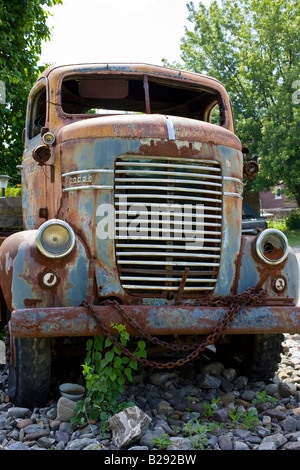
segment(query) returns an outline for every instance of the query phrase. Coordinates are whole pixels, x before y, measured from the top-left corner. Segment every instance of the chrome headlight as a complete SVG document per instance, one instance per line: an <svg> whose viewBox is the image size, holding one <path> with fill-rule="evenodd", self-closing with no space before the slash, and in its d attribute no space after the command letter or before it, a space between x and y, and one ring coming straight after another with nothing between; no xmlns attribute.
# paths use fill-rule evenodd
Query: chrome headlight
<svg viewBox="0 0 300 470"><path fill-rule="evenodd" d="M288 241L285 235L280 231L276 229L266 229L257 237L256 244L256 252L259 258L266 263L270 265L275 265L281 263L286 258L288 254L289 246Z"/></svg>
<svg viewBox="0 0 300 470"><path fill-rule="evenodd" d="M37 247L42 254L50 258L61 258L66 256L73 250L75 242L75 234L73 230L69 224L61 220L53 219L47 221L40 226L37 233L36 239L36 243Z"/></svg>

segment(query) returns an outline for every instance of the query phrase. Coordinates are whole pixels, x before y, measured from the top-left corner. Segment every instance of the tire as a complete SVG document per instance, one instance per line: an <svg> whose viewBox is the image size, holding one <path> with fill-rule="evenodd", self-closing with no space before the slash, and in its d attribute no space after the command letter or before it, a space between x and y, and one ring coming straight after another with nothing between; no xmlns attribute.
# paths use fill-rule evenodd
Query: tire
<svg viewBox="0 0 300 470"><path fill-rule="evenodd" d="M10 399L15 405L29 408L40 407L46 404L50 392L51 380L51 355L50 340L47 338L15 338L15 367L9 366L8 388L8 392Z"/></svg>
<svg viewBox="0 0 300 470"><path fill-rule="evenodd" d="M281 362L282 344L284 338L282 334L260 334L256 335L234 335L230 337L230 342L224 344L216 345L216 353L222 363L227 367L234 367L238 373L246 376L252 380L258 380L267 381L273 378L278 368L278 364Z"/></svg>

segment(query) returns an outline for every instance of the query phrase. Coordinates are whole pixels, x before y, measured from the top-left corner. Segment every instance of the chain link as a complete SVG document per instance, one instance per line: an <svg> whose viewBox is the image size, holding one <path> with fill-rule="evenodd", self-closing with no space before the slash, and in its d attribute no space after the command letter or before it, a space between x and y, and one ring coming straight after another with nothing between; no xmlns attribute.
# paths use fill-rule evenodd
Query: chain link
<svg viewBox="0 0 300 470"><path fill-rule="evenodd" d="M158 338L151 335L140 326L134 319L129 316L118 302L114 300L107 300L99 305L112 305L119 313L123 319L137 331L139 335L148 340L152 343L177 352L182 352L191 351L186 357L174 361L164 362L150 361L144 358L140 358L121 344L115 336L111 334L109 330L97 315L95 309L89 302L85 301L82 304L88 311L100 327L104 334L109 337L114 344L129 358L140 363L145 366L150 366L156 369L169 369L182 366L194 359L209 345L214 344L230 325L239 313L242 306L261 303L266 295L266 291L253 288L248 288L245 293L227 296L221 296L214 299L205 299L195 304L197 306L222 306L229 307L229 309L215 329L199 344L189 345L178 345L159 340ZM187 306L188 304L177 303L176 306Z"/></svg>

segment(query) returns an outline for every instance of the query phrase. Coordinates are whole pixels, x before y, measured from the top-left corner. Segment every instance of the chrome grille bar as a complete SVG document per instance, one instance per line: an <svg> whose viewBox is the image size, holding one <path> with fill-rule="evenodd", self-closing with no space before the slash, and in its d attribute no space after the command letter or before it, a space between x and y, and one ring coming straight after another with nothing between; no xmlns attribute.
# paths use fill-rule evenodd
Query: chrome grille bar
<svg viewBox="0 0 300 470"><path fill-rule="evenodd" d="M213 290L217 281L221 255L222 227L222 206L223 184L221 169L218 163L212 160L176 159L164 157L123 156L116 161L115 172L115 202L116 212L115 224L116 258L121 284L128 293L135 295L160 297L178 294L183 275L189 270L184 287L184 292L192 297L202 295Z"/></svg>

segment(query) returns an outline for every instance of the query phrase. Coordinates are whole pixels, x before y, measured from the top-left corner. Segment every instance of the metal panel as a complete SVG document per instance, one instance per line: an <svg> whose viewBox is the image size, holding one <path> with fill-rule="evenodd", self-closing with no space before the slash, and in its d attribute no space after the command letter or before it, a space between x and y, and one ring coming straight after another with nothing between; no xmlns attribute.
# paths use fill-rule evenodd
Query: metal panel
<svg viewBox="0 0 300 470"><path fill-rule="evenodd" d="M167 335L206 334L210 333L217 327L228 309L219 307L187 306L170 307L144 306L140 305L134 306L123 305L122 309L145 330L151 335ZM86 336L103 334L101 327L89 314L86 308L82 306L80 307L37 308L16 310L12 312L10 324L11 332L14 337L71 336ZM258 332L268 334L281 333L298 333L300 326L300 307L283 305L279 306L264 306L242 307L240 313L226 330L226 334L254 334ZM111 322L121 323L125 320L112 305L93 306L100 322L108 329ZM128 331L131 336L140 334L131 325L127 325Z"/></svg>

